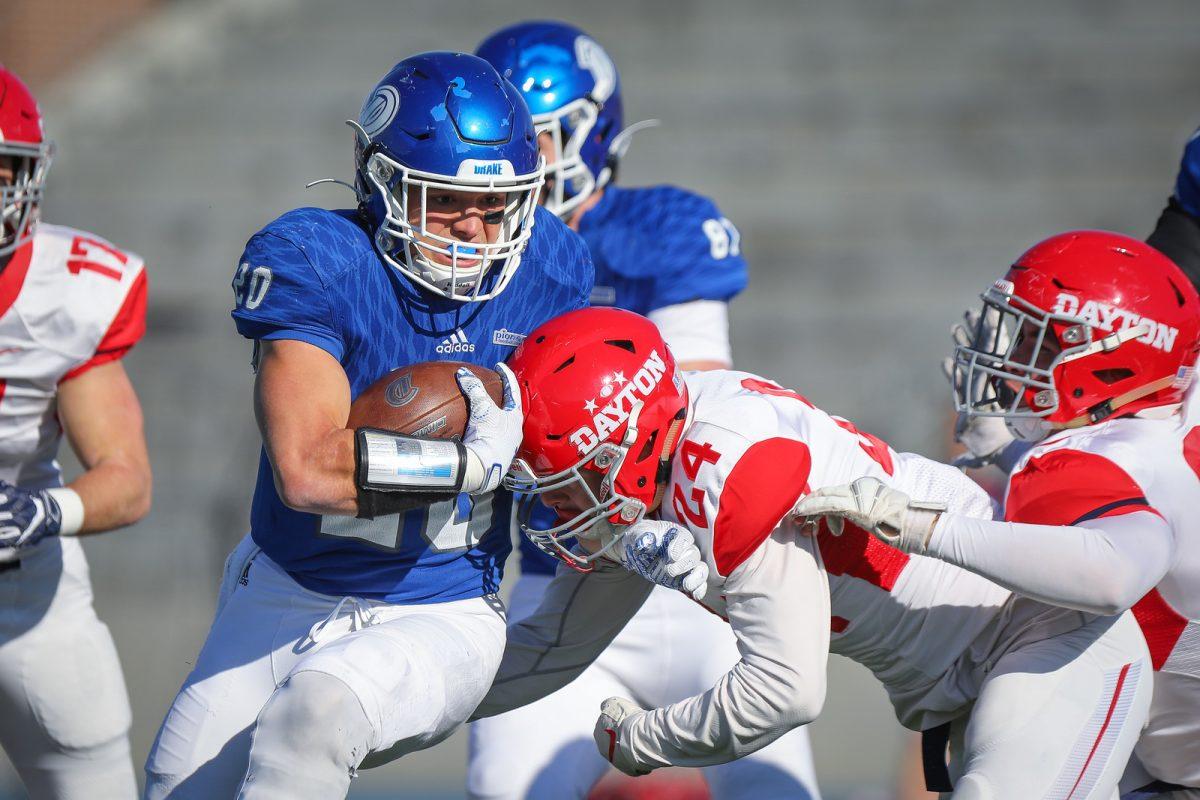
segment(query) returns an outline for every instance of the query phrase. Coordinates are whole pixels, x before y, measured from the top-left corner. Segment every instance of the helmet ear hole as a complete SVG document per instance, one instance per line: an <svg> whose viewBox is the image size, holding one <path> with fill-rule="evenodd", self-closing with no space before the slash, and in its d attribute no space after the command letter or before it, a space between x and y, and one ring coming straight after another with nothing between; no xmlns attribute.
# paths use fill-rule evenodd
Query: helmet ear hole
<svg viewBox="0 0 1200 800"><path fill-rule="evenodd" d="M648 437L641 451L636 458L634 463L639 463L653 455L655 443L657 439L659 431L655 430Z"/></svg>
<svg viewBox="0 0 1200 800"><path fill-rule="evenodd" d="M1175 281L1168 277L1168 281L1175 294L1177 304L1182 308L1185 304L1185 296Z"/></svg>
<svg viewBox="0 0 1200 800"><path fill-rule="evenodd" d="M1110 368L1106 369L1093 371L1093 375L1104 384L1111 385L1134 376L1133 370L1126 368Z"/></svg>

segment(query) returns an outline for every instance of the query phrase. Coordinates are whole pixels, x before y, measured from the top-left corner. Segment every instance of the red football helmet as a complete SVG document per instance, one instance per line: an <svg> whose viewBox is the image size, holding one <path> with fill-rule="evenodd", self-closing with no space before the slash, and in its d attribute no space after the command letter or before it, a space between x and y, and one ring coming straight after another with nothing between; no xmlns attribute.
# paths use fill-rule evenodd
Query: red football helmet
<svg viewBox="0 0 1200 800"><path fill-rule="evenodd" d="M4 259L31 237L37 217L52 153L52 144L44 139L41 115L34 97L25 85L15 74L0 66L0 159L9 159L13 174L12 181L0 183L0 259Z"/></svg>
<svg viewBox="0 0 1200 800"><path fill-rule="evenodd" d="M528 507L521 524L525 534L536 546L583 572L607 547L590 554L576 554L569 548L574 537L598 538L592 528L602 521L620 525L631 525L658 506L688 407L688 393L671 354L655 325L639 314L611 308L589 308L567 313L547 322L530 333L508 362L521 388L525 415L523 443L505 483L514 492L536 495L577 485L590 497L591 507L545 531L528 527ZM598 491L593 491L584 476L586 470L600 476Z"/></svg>
<svg viewBox="0 0 1200 800"><path fill-rule="evenodd" d="M1039 243L1022 255L1004 277L982 295L983 309L969 344L960 344L955 351L956 408L973 416L1002 416L1017 437L1036 440L1052 429L1071 428L1099 422L1118 411L1127 415L1149 407L1180 402L1192 378L1200 344L1200 297L1181 270L1153 247L1130 237L1102 231L1077 231L1057 235Z"/></svg>

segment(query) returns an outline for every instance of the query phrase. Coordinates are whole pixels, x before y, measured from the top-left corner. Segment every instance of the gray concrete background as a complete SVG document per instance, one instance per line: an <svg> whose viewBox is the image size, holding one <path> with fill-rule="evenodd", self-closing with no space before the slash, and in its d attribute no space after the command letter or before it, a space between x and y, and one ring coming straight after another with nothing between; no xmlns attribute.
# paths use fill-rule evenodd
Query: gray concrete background
<svg viewBox="0 0 1200 800"><path fill-rule="evenodd" d="M144 404L156 476L155 511L135 529L88 541L99 610L116 636L131 687L138 766L207 629L223 556L246 527L258 438L251 415L249 349L229 323L229 279L247 235L284 210L302 204L344 205L351 196L338 188L303 189L311 178L350 176L351 137L341 120L355 115L363 95L395 60L425 49L471 49L489 30L522 18L556 15L583 26L611 52L622 73L628 119L660 118L664 126L638 135L622 173L625 184L674 182L714 196L740 228L752 272L751 288L732 307L737 365L778 379L902 448L940 454L948 399L938 369L951 319L1027 245L1071 227L1105 227L1143 236L1171 189L1179 147L1200 119L1200 18L1194 0L1010 2L827 0L819 2L436 2L280 0L177 0L65 81L38 89L61 154L51 174L47 218L99 233L147 257L151 282L150 331L127 362ZM878 688L855 666L834 658L826 716L813 727L819 772L830 797L885 797L900 736ZM460 736L432 751L362 775L353 796L454 797L461 792L463 745ZM0 788L13 780L0 763Z"/></svg>

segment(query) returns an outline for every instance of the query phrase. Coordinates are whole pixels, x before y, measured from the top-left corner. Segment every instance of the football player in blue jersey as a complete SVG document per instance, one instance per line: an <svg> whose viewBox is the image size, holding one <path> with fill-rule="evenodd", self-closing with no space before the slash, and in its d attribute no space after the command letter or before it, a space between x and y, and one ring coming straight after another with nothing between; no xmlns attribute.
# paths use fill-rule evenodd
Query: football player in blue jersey
<svg viewBox="0 0 1200 800"><path fill-rule="evenodd" d="M458 375L472 412L463 442L425 440L346 426L351 400L391 369L429 360L459 360L490 366L504 360L527 332L551 317L584 306L594 278L591 260L581 239L536 202L544 176L530 113L521 94L486 62L472 55L440 52L414 56L398 63L369 94L355 123L357 210L290 210L250 238L234 279L236 328L255 344L255 410L264 442L251 514L251 532L229 558L211 632L159 732L146 766L148 798L330 798L344 796L355 771L437 743L465 720L489 687L504 646L503 608L495 596L509 545L511 494L495 490L521 437L520 398L507 391L503 408L491 402L478 379Z"/></svg>
<svg viewBox="0 0 1200 800"><path fill-rule="evenodd" d="M1185 146L1174 191L1147 242L1171 258L1188 276L1194 285L1200 286L1200 129L1191 135Z"/></svg>
<svg viewBox="0 0 1200 800"><path fill-rule="evenodd" d="M547 166L542 202L582 235L595 262L596 277L590 300L593 305L613 305L648 316L658 326L683 369L729 368L731 360L727 315L728 301L745 287L748 276L737 230L710 199L674 186L627 188L615 184L619 162L637 125L623 130L619 76L608 54L581 30L560 22L526 22L504 28L486 39L476 50L520 90L532 111ZM709 688L739 658L735 640L726 625L680 593L657 587L639 613L593 666L573 683L540 702L471 724L468 793L473 798L581 798L610 768L592 743L592 727L601 701L614 694L631 696L651 707L667 704ZM716 798L819 797L806 730L798 729L745 759L705 770L705 777ZM511 597L511 618L518 619L535 609L557 563L521 536L521 576ZM528 504L532 528L552 528L554 513L541 504Z"/></svg>

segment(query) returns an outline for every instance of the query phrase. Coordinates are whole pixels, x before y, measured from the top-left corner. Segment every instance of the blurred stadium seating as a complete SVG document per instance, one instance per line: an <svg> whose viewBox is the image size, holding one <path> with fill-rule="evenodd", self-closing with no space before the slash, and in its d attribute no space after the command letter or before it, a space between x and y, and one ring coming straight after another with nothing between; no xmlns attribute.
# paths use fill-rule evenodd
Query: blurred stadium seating
<svg viewBox="0 0 1200 800"><path fill-rule="evenodd" d="M767 374L903 448L939 454L947 397L938 368L952 318L1027 245L1061 228L1104 227L1141 235L1149 230L1171 187L1179 147L1200 120L1200 19L1193 0L964 3L947 0L846 0L647 3L634 0L488 3L288 0L123 0L103 3L8 0L0 10L0 56L38 91L60 154L50 177L46 218L95 231L147 257L151 286L150 334L128 361L145 408L156 478L155 511L135 529L88 541L99 610L115 633L133 695L135 755L139 768L158 724L207 629L224 555L245 530L258 441L250 407L249 346L233 333L228 283L247 235L282 211L300 204L345 205L351 196L339 187L303 188L313 178L350 175L352 137L341 121L356 115L362 96L396 59L424 49L471 49L490 30L517 19L553 15L582 25L610 50L622 72L628 119L660 118L664 126L638 135L622 173L624 183L675 182L712 195L739 226L752 271L751 289L732 306L737 366ZM880 690L863 670L834 658L826 715L813 727L818 770L831 800L886 798L902 740ZM460 735L434 750L361 775L352 797L460 797L465 746ZM0 794L21 795L0 762Z"/></svg>

